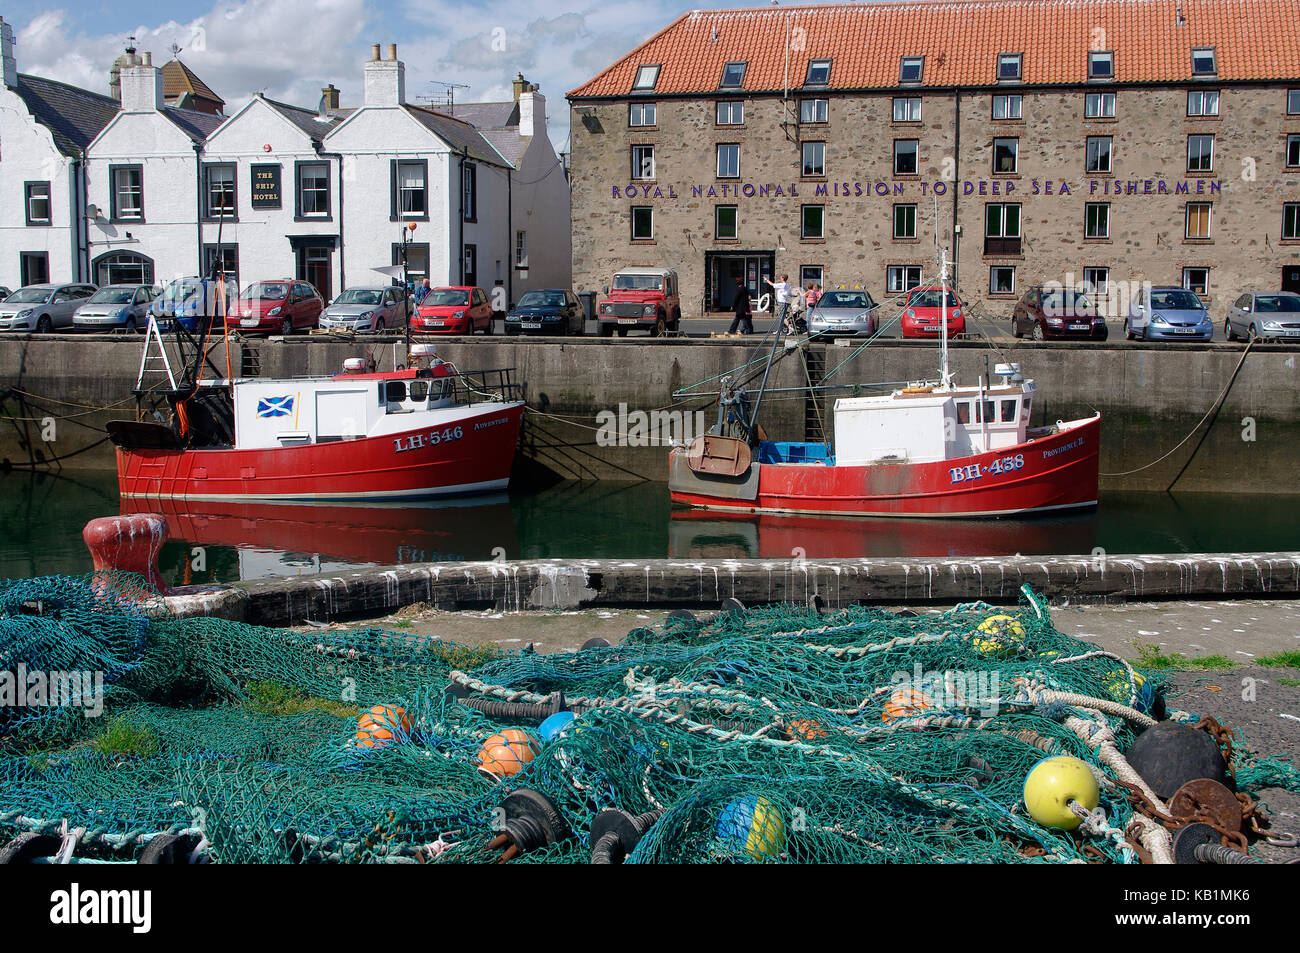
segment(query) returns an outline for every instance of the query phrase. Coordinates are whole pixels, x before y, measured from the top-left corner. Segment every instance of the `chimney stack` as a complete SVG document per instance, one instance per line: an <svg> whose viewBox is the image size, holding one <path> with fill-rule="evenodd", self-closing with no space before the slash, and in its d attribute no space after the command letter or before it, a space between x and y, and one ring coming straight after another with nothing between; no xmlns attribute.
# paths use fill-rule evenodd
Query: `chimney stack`
<svg viewBox="0 0 1300 953"><path fill-rule="evenodd" d="M372 45L372 53L371 60L372 62L380 60L380 44L376 43Z"/></svg>
<svg viewBox="0 0 1300 953"><path fill-rule="evenodd" d="M2 62L2 69L3 87L8 88L17 88L17 77L16 62L13 49L13 34L12 27L0 17L0 62Z"/></svg>
<svg viewBox="0 0 1300 953"><path fill-rule="evenodd" d="M326 109L331 110L338 110L340 107L340 92L332 83L327 86L322 88L322 98L325 104Z"/></svg>
<svg viewBox="0 0 1300 953"><path fill-rule="evenodd" d="M405 105L405 88L404 65L397 57L396 44L388 44L388 59L379 59L380 45L375 43L372 47L373 59L364 66L364 95L363 104L368 107L375 106L393 106L400 107Z"/></svg>
<svg viewBox="0 0 1300 953"><path fill-rule="evenodd" d="M152 65L151 53L145 52L141 64L124 67L120 72L122 109L126 112L148 112L161 110L165 104L162 70Z"/></svg>

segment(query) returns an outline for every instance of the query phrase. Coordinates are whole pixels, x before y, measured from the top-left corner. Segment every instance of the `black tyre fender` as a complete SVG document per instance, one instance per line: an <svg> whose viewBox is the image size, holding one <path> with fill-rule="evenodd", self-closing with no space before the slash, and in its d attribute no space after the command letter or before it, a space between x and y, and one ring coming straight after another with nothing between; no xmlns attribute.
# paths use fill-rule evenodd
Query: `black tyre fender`
<svg viewBox="0 0 1300 953"><path fill-rule="evenodd" d="M9 864L29 864L35 858L55 855L62 845L62 838L58 836L28 832L18 835L0 848L0 865Z"/></svg>
<svg viewBox="0 0 1300 953"><path fill-rule="evenodd" d="M198 834L172 834L162 833L151 838L138 857L137 864L185 864L190 862L189 857L202 840Z"/></svg>

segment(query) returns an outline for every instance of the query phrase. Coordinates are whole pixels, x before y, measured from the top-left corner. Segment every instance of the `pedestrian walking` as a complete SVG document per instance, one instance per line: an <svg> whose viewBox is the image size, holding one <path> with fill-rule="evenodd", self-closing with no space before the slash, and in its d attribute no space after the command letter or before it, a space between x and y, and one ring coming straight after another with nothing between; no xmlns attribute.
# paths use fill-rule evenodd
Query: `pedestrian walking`
<svg viewBox="0 0 1300 953"><path fill-rule="evenodd" d="M778 322L785 322L788 315L790 304L790 286L788 280L788 274L782 274L779 282L772 282L770 278L764 277L764 282L773 288L774 297L773 306L773 312Z"/></svg>
<svg viewBox="0 0 1300 953"><path fill-rule="evenodd" d="M809 283L807 291L805 296L807 309L810 310L816 307L816 305L820 298L822 293L820 286L814 283Z"/></svg>
<svg viewBox="0 0 1300 953"><path fill-rule="evenodd" d="M426 277L417 288L414 293L414 297L417 304L421 303L431 290L430 280Z"/></svg>
<svg viewBox="0 0 1300 953"><path fill-rule="evenodd" d="M740 334L753 334L751 297L743 279L737 279L737 288L733 302L735 317L728 330L728 334L735 333L739 328Z"/></svg>

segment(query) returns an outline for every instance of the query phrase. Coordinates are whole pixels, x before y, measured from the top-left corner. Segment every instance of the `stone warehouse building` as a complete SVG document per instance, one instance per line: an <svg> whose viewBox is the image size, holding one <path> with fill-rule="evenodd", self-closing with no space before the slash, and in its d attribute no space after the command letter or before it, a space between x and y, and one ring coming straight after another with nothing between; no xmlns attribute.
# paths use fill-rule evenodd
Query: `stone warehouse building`
<svg viewBox="0 0 1300 953"><path fill-rule="evenodd" d="M826 286L863 286L881 301L935 276L935 243L948 247L962 295L991 314L1005 316L1028 285L1045 281L1084 283L1124 301L1134 282L1173 283L1207 293L1217 319L1237 293L1250 287L1300 289L1300 1L1276 0L901 0L897 2L689 12L571 93L574 281L578 288L599 289L620 265L660 265L678 270L687 315L727 310L739 278L759 293L763 276L782 273Z"/></svg>

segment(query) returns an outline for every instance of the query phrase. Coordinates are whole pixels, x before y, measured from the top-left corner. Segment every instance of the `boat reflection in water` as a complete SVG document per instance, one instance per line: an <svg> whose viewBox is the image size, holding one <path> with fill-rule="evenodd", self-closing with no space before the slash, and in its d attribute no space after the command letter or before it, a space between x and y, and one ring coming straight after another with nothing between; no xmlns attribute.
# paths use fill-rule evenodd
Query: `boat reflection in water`
<svg viewBox="0 0 1300 953"><path fill-rule="evenodd" d="M160 557L160 569L177 584L232 581L337 571L364 566L380 566L429 562L519 558L518 542L508 495L504 493L413 503L260 503L221 501L121 500L122 513L157 513L167 518L170 540Z"/></svg>
<svg viewBox="0 0 1300 953"><path fill-rule="evenodd" d="M674 558L761 558L780 559L800 555L810 558L905 557L932 558L1013 555L1046 555L1091 553L1097 544L1098 517L1096 512L1051 518L1000 519L979 521L920 518L851 518L767 514L734 516L698 509L674 509L669 530L670 556Z"/></svg>

